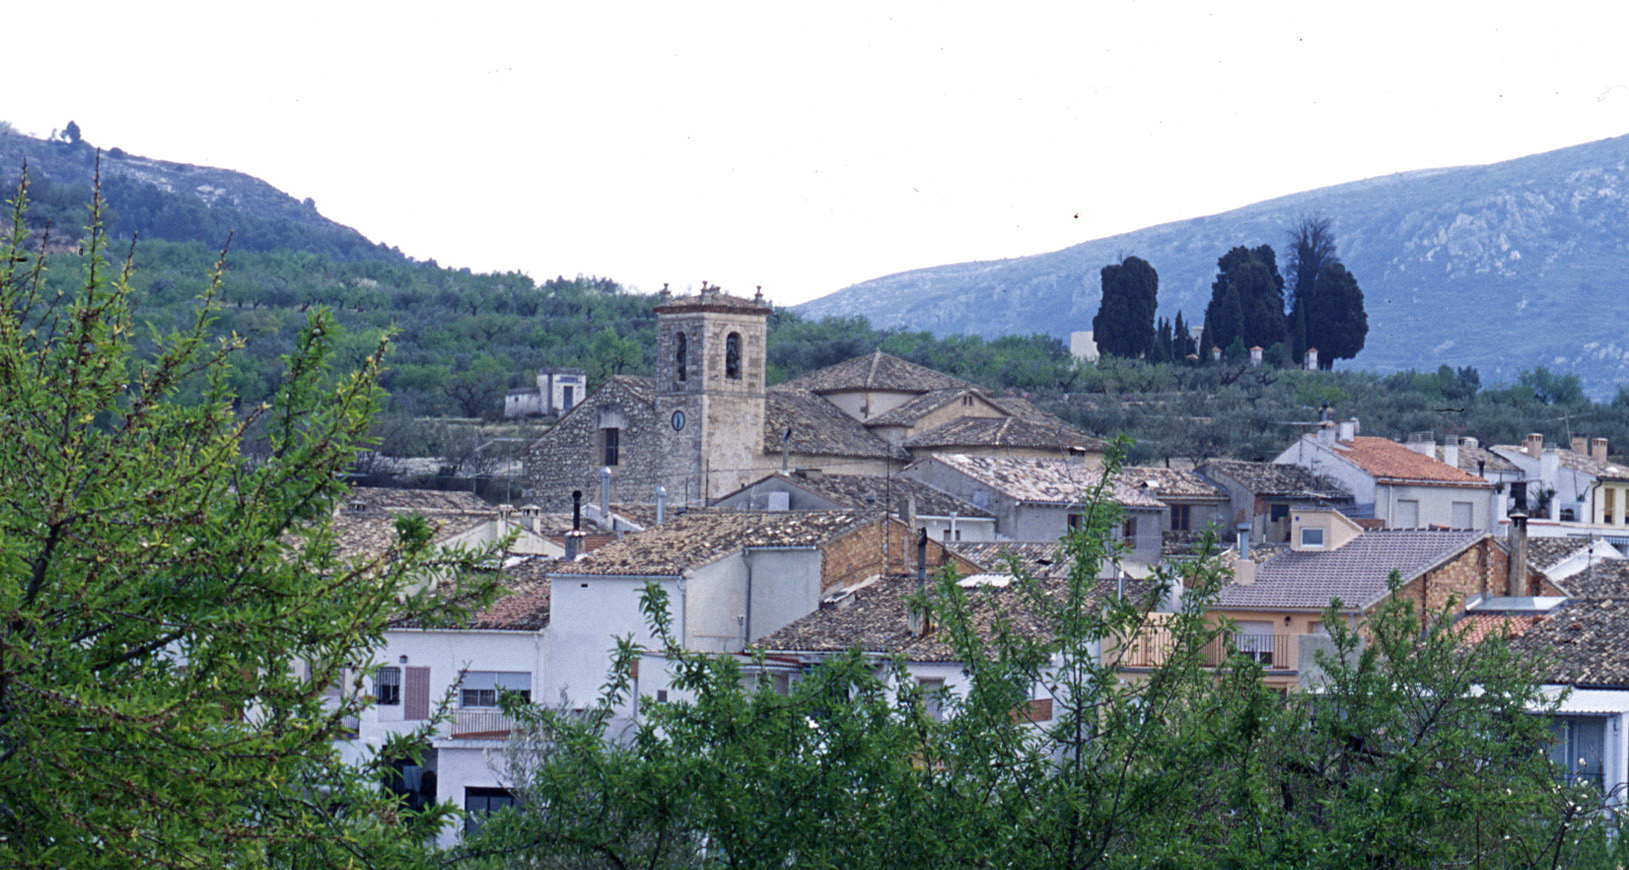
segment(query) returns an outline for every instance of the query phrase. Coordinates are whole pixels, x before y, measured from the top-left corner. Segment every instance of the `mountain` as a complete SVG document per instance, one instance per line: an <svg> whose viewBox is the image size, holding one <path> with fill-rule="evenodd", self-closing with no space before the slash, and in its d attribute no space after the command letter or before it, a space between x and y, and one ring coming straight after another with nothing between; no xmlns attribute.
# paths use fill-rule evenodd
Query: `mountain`
<svg viewBox="0 0 1629 870"><path fill-rule="evenodd" d="M101 153L101 183L108 214L104 222L116 238L138 233L144 238L183 242L196 241L218 249L232 231L234 249L253 251L300 251L347 260L407 260L399 252L372 242L355 230L321 216L312 200L299 201L265 182L241 172L145 158L114 148ZM56 238L73 238L86 220L85 210L96 169L97 149L86 143L43 140L0 129L0 183L6 187L2 199L10 199L25 163L30 174L31 224L52 223Z"/></svg>
<svg viewBox="0 0 1629 870"><path fill-rule="evenodd" d="M1219 256L1234 245L1272 244L1283 262L1288 231L1304 215L1330 217L1342 258L1364 289L1370 328L1365 351L1342 366L1384 371L1470 365L1479 368L1485 382L1505 380L1535 365L1580 375L1592 396L1607 396L1629 373L1629 140L1628 135L1489 165L1407 172L1281 197L1217 215L1161 225L1028 257L925 268L863 282L799 306L805 316L864 315L875 325L987 336L1089 330L1100 300L1099 270L1123 254L1143 257L1158 269L1160 316L1183 311L1190 322L1200 324Z"/></svg>

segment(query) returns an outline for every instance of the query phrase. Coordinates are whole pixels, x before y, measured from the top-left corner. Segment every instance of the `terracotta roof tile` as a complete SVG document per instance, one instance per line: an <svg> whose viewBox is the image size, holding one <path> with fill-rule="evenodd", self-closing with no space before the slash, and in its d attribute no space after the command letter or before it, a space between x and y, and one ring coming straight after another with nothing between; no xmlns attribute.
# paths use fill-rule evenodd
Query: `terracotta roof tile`
<svg viewBox="0 0 1629 870"><path fill-rule="evenodd" d="M1475 487L1488 487L1492 484L1460 469L1414 451L1389 439L1359 435L1348 442L1336 442L1335 453L1353 463L1373 477L1384 480L1419 482L1430 484Z"/></svg>
<svg viewBox="0 0 1629 870"><path fill-rule="evenodd" d="M907 426L913 424L923 416L960 399L964 396L970 394L984 398L982 392L970 386L937 390L922 394L883 413L866 419L863 423L868 427L888 425L896 425Z"/></svg>
<svg viewBox="0 0 1629 870"><path fill-rule="evenodd" d="M964 518L991 518L993 514L927 484L913 479L896 476L833 474L823 474L807 477L796 474L778 474L784 479L850 509L882 509L902 517L910 499L914 498L917 516L947 517L953 512Z"/></svg>
<svg viewBox="0 0 1629 870"><path fill-rule="evenodd" d="M813 393L783 385L767 390L763 449L767 455L776 455L782 451L784 434L790 429L791 437L785 444L789 452L797 454L865 458L909 459L907 454L870 431L829 401Z"/></svg>
<svg viewBox="0 0 1629 870"><path fill-rule="evenodd" d="M1479 467L1483 472L1512 473L1520 473L1520 468L1509 460L1486 448L1459 445L1458 467L1470 474L1478 474ZM1436 459L1446 462L1445 448L1438 445L1435 449Z"/></svg>
<svg viewBox="0 0 1629 870"><path fill-rule="evenodd" d="M1063 460L956 454L938 454L931 458L1019 502L1065 505L1083 504L1102 478L1102 467ZM1159 509L1165 506L1122 475L1109 488L1112 499L1122 507Z"/></svg>
<svg viewBox="0 0 1629 870"><path fill-rule="evenodd" d="M1568 685L1629 688L1629 614L1629 597L1613 598L1580 598L1571 601L1554 611L1512 641L1512 648L1520 652L1551 657L1547 678L1551 682Z"/></svg>
<svg viewBox="0 0 1629 870"><path fill-rule="evenodd" d="M924 449L941 448L1021 448L1064 451L1075 449L1098 453L1107 453L1107 442L1084 434L1060 421L1054 423L1018 417L995 418L981 417L962 417L905 440L905 447Z"/></svg>
<svg viewBox="0 0 1629 870"><path fill-rule="evenodd" d="M544 557L527 557L503 569L501 580L503 591L489 608L472 618L466 627L481 630L537 631L547 626L549 620L551 587L548 575L570 563Z"/></svg>
<svg viewBox="0 0 1629 870"><path fill-rule="evenodd" d="M556 573L579 575L677 576L687 569L703 566L747 547L776 546L815 546L880 518L880 513L855 511L746 512L740 511L691 511L668 521L604 545Z"/></svg>
<svg viewBox="0 0 1629 870"><path fill-rule="evenodd" d="M1125 466L1120 474L1130 485L1142 487L1147 493L1158 499L1203 499L1224 500L1228 498L1227 493L1195 472L1155 466Z"/></svg>

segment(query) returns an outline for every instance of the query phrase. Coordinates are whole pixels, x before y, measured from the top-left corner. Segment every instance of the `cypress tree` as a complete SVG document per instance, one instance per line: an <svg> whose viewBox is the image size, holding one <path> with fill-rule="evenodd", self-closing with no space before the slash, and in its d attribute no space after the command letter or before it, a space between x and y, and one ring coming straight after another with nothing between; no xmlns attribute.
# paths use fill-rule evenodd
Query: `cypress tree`
<svg viewBox="0 0 1629 870"><path fill-rule="evenodd" d="M1155 315L1157 308L1158 275L1152 266L1140 258L1132 256L1117 264L1103 267L1100 273L1102 295L1099 312L1093 320L1094 338L1101 353L1132 358L1151 355L1155 347Z"/></svg>

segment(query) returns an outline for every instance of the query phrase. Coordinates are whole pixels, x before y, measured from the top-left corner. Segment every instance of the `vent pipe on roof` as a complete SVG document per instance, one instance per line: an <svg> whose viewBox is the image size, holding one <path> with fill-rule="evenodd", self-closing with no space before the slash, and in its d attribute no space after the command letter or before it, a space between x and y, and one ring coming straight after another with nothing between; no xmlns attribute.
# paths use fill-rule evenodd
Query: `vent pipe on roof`
<svg viewBox="0 0 1629 870"><path fill-rule="evenodd" d="M1250 551L1250 540L1251 524L1248 522L1239 522L1237 525L1237 537L1240 559L1248 560L1251 556Z"/></svg>
<svg viewBox="0 0 1629 870"><path fill-rule="evenodd" d="M656 497L656 508L655 523L659 525L665 521L667 494L665 486L658 486L655 493Z"/></svg>
<svg viewBox="0 0 1629 870"><path fill-rule="evenodd" d="M928 537L926 529L920 529L918 533L916 546L917 552L917 563L916 576L918 592L926 588L926 556Z"/></svg>
<svg viewBox="0 0 1629 870"><path fill-rule="evenodd" d="M565 535L565 560L569 562L574 561L578 558L581 550L581 540L585 535L580 529L581 517L582 491L574 490L572 494L573 502L573 520L572 529Z"/></svg>

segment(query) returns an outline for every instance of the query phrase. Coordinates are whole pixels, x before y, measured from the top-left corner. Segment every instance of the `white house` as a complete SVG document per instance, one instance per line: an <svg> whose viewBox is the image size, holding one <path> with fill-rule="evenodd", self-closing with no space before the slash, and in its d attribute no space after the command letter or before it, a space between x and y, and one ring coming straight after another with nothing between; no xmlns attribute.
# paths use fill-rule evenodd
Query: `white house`
<svg viewBox="0 0 1629 870"><path fill-rule="evenodd" d="M1279 464L1296 465L1333 480L1353 496L1354 504L1344 510L1354 517L1380 519L1387 528L1437 528L1493 531L1500 513L1494 484L1435 458L1435 446L1428 440L1406 446L1387 439L1358 435L1357 420L1348 420L1301 437L1273 461Z"/></svg>
<svg viewBox="0 0 1629 870"><path fill-rule="evenodd" d="M1536 536L1597 536L1629 553L1629 467L1608 460L1606 439L1573 438L1568 449L1544 444L1542 435L1535 433L1528 436L1522 445L1495 445L1492 451L1519 467L1528 512L1533 516L1529 531Z"/></svg>

